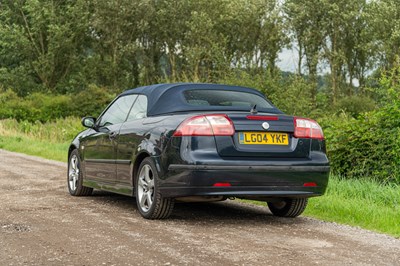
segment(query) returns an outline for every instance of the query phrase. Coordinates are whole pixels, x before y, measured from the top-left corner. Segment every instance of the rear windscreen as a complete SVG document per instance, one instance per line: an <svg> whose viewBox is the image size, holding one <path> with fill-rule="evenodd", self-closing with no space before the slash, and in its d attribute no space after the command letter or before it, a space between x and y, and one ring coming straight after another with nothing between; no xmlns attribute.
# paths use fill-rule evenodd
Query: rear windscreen
<svg viewBox="0 0 400 266"><path fill-rule="evenodd" d="M232 107L238 107L242 108L244 107L250 109L256 105L257 105L257 108L268 109L274 108L268 101L258 95L249 93L236 91L218 90L188 90L183 92L186 101L189 105L196 106L209 106Z"/></svg>

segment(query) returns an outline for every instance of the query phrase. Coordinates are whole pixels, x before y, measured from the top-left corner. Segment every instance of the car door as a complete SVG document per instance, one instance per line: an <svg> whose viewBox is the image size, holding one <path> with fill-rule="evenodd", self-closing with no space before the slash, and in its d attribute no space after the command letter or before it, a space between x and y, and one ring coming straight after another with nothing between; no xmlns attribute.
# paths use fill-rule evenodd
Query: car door
<svg viewBox="0 0 400 266"><path fill-rule="evenodd" d="M111 183L115 183L116 179L116 166L115 162L116 158L116 146L121 125L126 119L131 107L137 96L138 95L126 95L118 98L110 105L96 121L95 128L89 136L87 136L83 142L83 153L85 169L85 175L86 179L103 182Z"/></svg>
<svg viewBox="0 0 400 266"><path fill-rule="evenodd" d="M134 162L137 152L138 154L139 145L145 137L146 132L148 127L143 124L143 120L147 117L147 97L144 95L139 95L136 100L129 114L126 122L121 126L120 130L120 134L118 139L117 158L117 179L118 183L125 184L132 184L132 163Z"/></svg>

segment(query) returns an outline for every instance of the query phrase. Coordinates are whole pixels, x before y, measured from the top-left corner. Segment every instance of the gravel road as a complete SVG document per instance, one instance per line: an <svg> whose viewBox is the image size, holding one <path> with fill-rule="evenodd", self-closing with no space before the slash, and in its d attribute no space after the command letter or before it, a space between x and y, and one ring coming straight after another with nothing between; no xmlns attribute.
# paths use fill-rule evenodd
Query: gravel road
<svg viewBox="0 0 400 266"><path fill-rule="evenodd" d="M66 186L66 164L57 162L0 150L0 265L257 265L400 265L400 240L387 236L356 228L329 223L303 217L288 219L273 217L266 208L230 201L218 203L190 204L177 204L171 219L159 221L145 220L139 214L133 198L97 191L90 197L69 197Z"/></svg>

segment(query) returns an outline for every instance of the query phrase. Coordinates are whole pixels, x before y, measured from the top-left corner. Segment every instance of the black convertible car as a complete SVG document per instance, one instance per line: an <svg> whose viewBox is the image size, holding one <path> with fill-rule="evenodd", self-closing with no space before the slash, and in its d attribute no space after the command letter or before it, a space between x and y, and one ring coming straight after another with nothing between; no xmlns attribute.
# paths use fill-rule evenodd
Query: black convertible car
<svg viewBox="0 0 400 266"><path fill-rule="evenodd" d="M136 197L139 212L144 218L155 219L166 218L171 214L175 201L197 202L195 201L218 201L233 197L267 202L270 210L274 215L286 217L296 217L304 211L309 197L323 195L328 182L329 164L326 154L324 137L321 127L313 120L285 115L268 101L259 91L244 87L210 84L182 83L178 84L160 84L128 90L118 96L103 112L98 118L86 117L82 119L82 123L87 129L77 135L70 146L68 154L68 189L72 196L86 196L91 194L94 188Z"/></svg>

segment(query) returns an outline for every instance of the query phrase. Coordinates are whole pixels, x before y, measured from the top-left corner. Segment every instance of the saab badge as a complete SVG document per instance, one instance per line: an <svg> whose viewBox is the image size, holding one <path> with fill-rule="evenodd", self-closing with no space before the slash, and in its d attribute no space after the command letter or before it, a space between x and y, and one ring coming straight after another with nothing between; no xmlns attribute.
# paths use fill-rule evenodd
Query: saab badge
<svg viewBox="0 0 400 266"><path fill-rule="evenodd" d="M262 122L262 126L265 130L269 129L270 126L268 122L264 122L263 124Z"/></svg>

